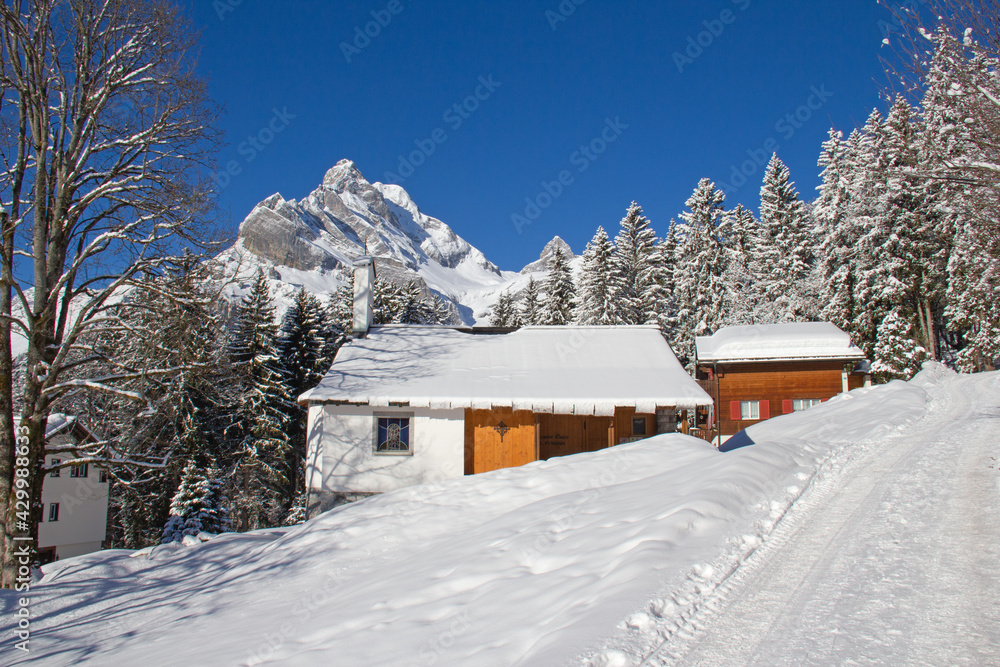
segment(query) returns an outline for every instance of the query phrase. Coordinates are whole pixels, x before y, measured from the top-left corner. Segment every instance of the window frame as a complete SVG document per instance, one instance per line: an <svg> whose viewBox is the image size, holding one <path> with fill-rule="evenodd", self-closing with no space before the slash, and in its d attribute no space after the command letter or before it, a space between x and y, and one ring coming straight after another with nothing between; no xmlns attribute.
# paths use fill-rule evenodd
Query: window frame
<svg viewBox="0 0 1000 667"><path fill-rule="evenodd" d="M760 421L760 400L740 400L740 421Z"/></svg>
<svg viewBox="0 0 1000 667"><path fill-rule="evenodd" d="M98 479L98 483L108 483L108 471L102 468L98 469L99 475Z"/></svg>
<svg viewBox="0 0 1000 667"><path fill-rule="evenodd" d="M816 406L822 404L822 399L816 398L807 398L803 399L792 399L792 412L800 412ZM808 401L811 403L809 405L800 407L796 407L796 403L802 405L803 401Z"/></svg>
<svg viewBox="0 0 1000 667"><path fill-rule="evenodd" d="M50 471L48 476L52 478L57 478L61 476L61 468L57 467L62 463L62 460L58 458L52 458L50 464L54 469Z"/></svg>
<svg viewBox="0 0 1000 667"><path fill-rule="evenodd" d="M59 503L50 503L48 515L47 522L59 522Z"/></svg>
<svg viewBox="0 0 1000 667"><path fill-rule="evenodd" d="M644 416L632 416L631 435L637 437L647 437L647 418ZM641 430L637 430L636 425L641 423Z"/></svg>
<svg viewBox="0 0 1000 667"><path fill-rule="evenodd" d="M70 466L70 478L88 478L89 474L89 463L84 463Z"/></svg>
<svg viewBox="0 0 1000 667"><path fill-rule="evenodd" d="M375 412L373 416L372 441L372 452L374 456L414 456L414 413L410 412ZM379 421L382 419L407 419L407 429L406 450L379 450Z"/></svg>

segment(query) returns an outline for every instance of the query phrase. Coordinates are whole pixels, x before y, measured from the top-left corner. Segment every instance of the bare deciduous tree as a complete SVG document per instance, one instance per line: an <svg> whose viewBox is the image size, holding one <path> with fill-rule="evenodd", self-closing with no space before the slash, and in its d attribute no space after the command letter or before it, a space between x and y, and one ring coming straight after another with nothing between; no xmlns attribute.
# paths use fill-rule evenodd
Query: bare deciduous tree
<svg viewBox="0 0 1000 667"><path fill-rule="evenodd" d="M40 502L46 421L53 402L79 391L116 392L130 372L92 377L78 372L88 363L101 360L101 351L87 343L103 330L116 326L116 303L139 277L155 273L185 246L200 246L210 228L202 224L211 210L208 188L199 174L216 150L218 138L212 126L217 113L193 67L198 36L176 6L161 0L8 0L0 10L2 21L0 79L0 196L4 210L0 220L0 455L0 512L4 517L2 586L15 586L14 538L37 540L34 518ZM26 379L22 391L19 439L15 441L11 376L12 338L26 341Z"/></svg>

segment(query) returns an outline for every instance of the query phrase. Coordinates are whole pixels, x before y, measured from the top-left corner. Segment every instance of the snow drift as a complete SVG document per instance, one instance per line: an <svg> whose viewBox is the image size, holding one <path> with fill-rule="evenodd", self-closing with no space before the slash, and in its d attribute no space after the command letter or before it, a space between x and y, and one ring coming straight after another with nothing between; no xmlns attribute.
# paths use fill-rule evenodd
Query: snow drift
<svg viewBox="0 0 1000 667"><path fill-rule="evenodd" d="M601 639L617 632L643 633L713 587L761 543L826 461L854 443L879 438L918 419L925 412L929 393L949 376L936 367L911 382L858 390L811 409L753 426L755 446L721 454L703 441L681 435L665 435L611 449L397 491L334 510L295 528L223 536L195 547L166 545L142 552L108 551L51 564L32 591L33 631L29 656L4 656L18 664L40 661L49 665L106 664L487 665L560 664L588 654L599 664L614 664L615 654L601 651ZM10 620L5 617L3 632L11 635Z"/></svg>

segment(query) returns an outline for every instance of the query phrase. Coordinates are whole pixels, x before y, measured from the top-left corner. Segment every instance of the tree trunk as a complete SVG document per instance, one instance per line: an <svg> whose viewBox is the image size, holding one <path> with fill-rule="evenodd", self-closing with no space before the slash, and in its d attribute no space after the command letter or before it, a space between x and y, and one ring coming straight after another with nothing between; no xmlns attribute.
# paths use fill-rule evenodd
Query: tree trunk
<svg viewBox="0 0 1000 667"><path fill-rule="evenodd" d="M938 348L936 338L936 330L934 324L933 312L929 301L925 299L923 304L927 325L927 336L928 350L932 359L939 360L938 353Z"/></svg>
<svg viewBox="0 0 1000 667"><path fill-rule="evenodd" d="M12 220L6 211L0 211L0 282L0 517L3 517L2 556L0 563L0 586L11 589L15 584L16 574L16 564L13 558L16 517L12 511L16 506L13 482L15 458L15 434L13 416L13 362L11 346L11 322L8 318L12 311L12 290L11 286L14 227Z"/></svg>

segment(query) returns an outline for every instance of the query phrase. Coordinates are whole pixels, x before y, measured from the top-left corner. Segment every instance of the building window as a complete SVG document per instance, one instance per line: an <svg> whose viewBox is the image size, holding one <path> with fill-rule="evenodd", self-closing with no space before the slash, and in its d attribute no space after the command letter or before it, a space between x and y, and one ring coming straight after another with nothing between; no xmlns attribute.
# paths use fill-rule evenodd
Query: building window
<svg viewBox="0 0 1000 667"><path fill-rule="evenodd" d="M54 522L58 521L59 517L59 503L52 503L49 505L48 522Z"/></svg>
<svg viewBox="0 0 1000 667"><path fill-rule="evenodd" d="M740 406L740 416L741 420L759 420L760 418L759 401L741 401Z"/></svg>
<svg viewBox="0 0 1000 667"><path fill-rule="evenodd" d="M395 415L391 416L376 416L375 423L375 454L400 455L411 454L411 439L412 435L411 428L411 415Z"/></svg>
<svg viewBox="0 0 1000 667"><path fill-rule="evenodd" d="M56 468L49 473L49 477L60 477L60 468ZM61 459L53 458L50 464L53 467L57 466L61 463Z"/></svg>
<svg viewBox="0 0 1000 667"><path fill-rule="evenodd" d="M646 422L646 417L634 417L632 420L632 435L637 436L643 436L647 435Z"/></svg>
<svg viewBox="0 0 1000 667"><path fill-rule="evenodd" d="M796 412L805 410L821 403L821 399L794 399L792 403L793 411Z"/></svg>
<svg viewBox="0 0 1000 667"><path fill-rule="evenodd" d="M73 466L70 469L70 478L84 478L88 477L88 468L89 464L84 463L79 465Z"/></svg>
<svg viewBox="0 0 1000 667"><path fill-rule="evenodd" d="M108 480L108 475L107 470L101 469L99 471L99 480L97 480L101 483L106 483Z"/></svg>

